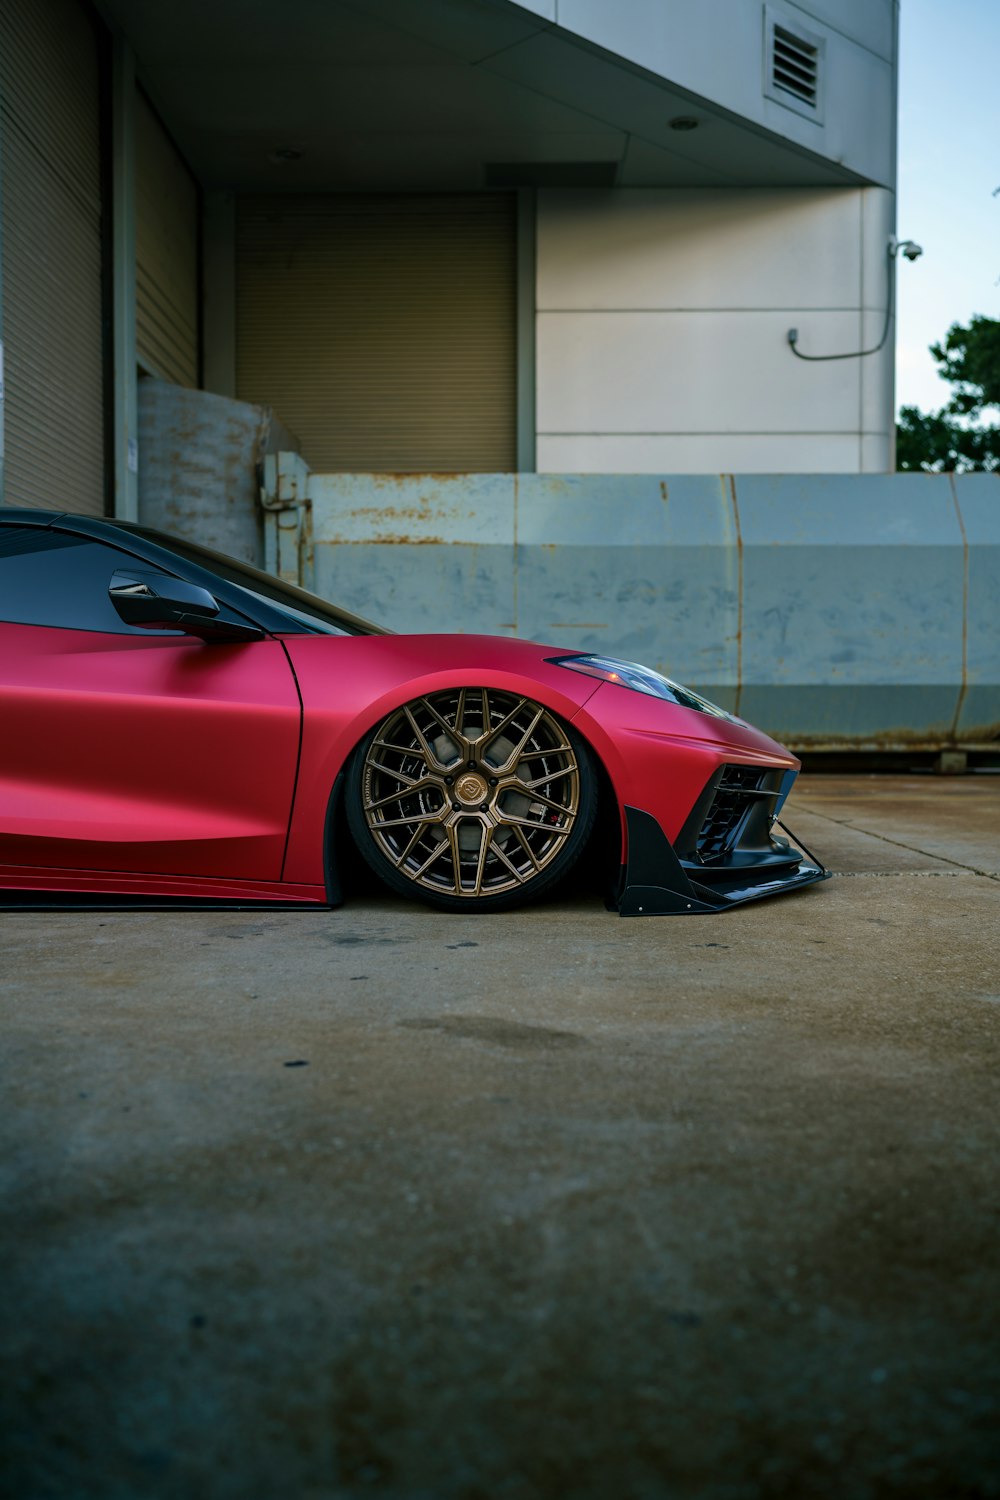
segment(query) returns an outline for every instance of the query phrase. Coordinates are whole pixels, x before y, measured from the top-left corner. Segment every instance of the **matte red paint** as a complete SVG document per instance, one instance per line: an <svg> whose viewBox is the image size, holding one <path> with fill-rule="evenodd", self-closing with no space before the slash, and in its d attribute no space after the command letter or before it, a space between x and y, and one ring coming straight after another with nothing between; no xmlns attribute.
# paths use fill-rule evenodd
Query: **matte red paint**
<svg viewBox="0 0 1000 1500"><path fill-rule="evenodd" d="M106 893L133 899L163 898L200 901L287 902L304 905L326 905L326 886L305 886L279 882L260 882L223 879L162 876L101 871L59 871L56 877L51 871L32 867L0 866L0 889L39 892L46 890L90 895Z"/></svg>
<svg viewBox="0 0 1000 1500"><path fill-rule="evenodd" d="M528 642L478 636L400 636L327 638L314 636L289 638L285 641L299 684L305 712L300 771L285 868L286 879L308 882L322 878L324 814L334 780L363 736L394 708L416 697L458 685L485 686L530 696L569 720L599 686L594 680L544 662L554 651Z"/></svg>
<svg viewBox="0 0 1000 1500"><path fill-rule="evenodd" d="M603 762L615 788L620 808L630 805L654 815L670 842L674 842L710 775L722 764L740 763L798 770L799 760L760 730L607 683L604 683L573 722ZM623 824L623 862L626 852Z"/></svg>
<svg viewBox="0 0 1000 1500"><path fill-rule="evenodd" d="M363 736L397 705L420 695L459 685L486 686L530 696L576 726L604 764L622 809L628 803L651 813L673 840L713 770L723 762L738 761L797 768L799 761L759 731L585 676L549 662L561 648L492 637L429 635L348 638L296 637L285 640L300 686L305 713L301 763L284 878L307 882L322 879L324 812L335 777Z"/></svg>
<svg viewBox="0 0 1000 1500"><path fill-rule="evenodd" d="M279 881L294 789L301 715L294 678L281 643L271 639L246 645L207 645L193 638L119 635L0 623L0 864L69 870L112 871L266 881Z"/></svg>
<svg viewBox="0 0 1000 1500"><path fill-rule="evenodd" d="M761 732L573 672L545 660L561 650L529 642L478 636L295 636L238 645L209 645L189 638L124 636L0 624L0 887L255 900L323 901L325 820L331 789L357 743L392 709L417 696L456 686L484 686L530 696L575 725L607 770L620 810L628 803L652 814L674 840L710 774L725 761L797 768L798 760ZM340 872L350 891L350 870Z"/></svg>

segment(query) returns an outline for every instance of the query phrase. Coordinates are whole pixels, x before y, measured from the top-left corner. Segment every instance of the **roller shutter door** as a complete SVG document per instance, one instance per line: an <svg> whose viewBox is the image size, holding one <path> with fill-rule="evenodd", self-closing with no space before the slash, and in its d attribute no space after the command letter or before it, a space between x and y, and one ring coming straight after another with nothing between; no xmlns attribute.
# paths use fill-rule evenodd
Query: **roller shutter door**
<svg viewBox="0 0 1000 1500"><path fill-rule="evenodd" d="M0 181L2 185L3 335L5 350L5 503L60 508L103 514L105 497L102 290L100 78L98 41L89 11L74 0L4 0L0 10Z"/></svg>
<svg viewBox="0 0 1000 1500"><path fill-rule="evenodd" d="M139 362L149 372L180 385L195 387L199 384L198 309L198 239L199 219L198 188L146 98L138 91L136 101L136 345Z"/></svg>
<svg viewBox="0 0 1000 1500"><path fill-rule="evenodd" d="M237 381L239 398L269 404L300 441L304 457L315 471L395 472L499 471L516 469L516 200L512 194L457 196L343 196L241 199L237 217Z"/></svg>

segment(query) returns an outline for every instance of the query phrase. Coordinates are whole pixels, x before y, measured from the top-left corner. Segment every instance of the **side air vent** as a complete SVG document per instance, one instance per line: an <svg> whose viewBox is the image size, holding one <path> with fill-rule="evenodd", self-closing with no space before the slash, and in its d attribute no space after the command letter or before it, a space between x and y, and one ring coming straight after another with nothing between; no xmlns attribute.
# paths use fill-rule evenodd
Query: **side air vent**
<svg viewBox="0 0 1000 1500"><path fill-rule="evenodd" d="M753 804L762 793L761 789L768 773L757 768L737 765L726 765L717 786L714 796L697 838L696 858L706 866L725 862L735 845Z"/></svg>
<svg viewBox="0 0 1000 1500"><path fill-rule="evenodd" d="M824 42L823 38L790 22L790 18L770 6L765 6L765 93L777 102L811 119L822 122Z"/></svg>

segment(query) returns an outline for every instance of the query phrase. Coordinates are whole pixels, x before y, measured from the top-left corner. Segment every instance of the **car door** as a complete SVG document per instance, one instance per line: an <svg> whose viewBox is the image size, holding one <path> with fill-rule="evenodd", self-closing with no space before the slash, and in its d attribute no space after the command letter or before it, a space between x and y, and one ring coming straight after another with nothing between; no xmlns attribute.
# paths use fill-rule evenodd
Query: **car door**
<svg viewBox="0 0 1000 1500"><path fill-rule="evenodd" d="M150 874L272 881L280 879L295 782L301 713L296 684L281 643L269 638L238 644L210 644L180 633L144 630L123 623L107 595L111 575L137 559L110 543L52 525L0 525L0 865L30 869Z"/></svg>

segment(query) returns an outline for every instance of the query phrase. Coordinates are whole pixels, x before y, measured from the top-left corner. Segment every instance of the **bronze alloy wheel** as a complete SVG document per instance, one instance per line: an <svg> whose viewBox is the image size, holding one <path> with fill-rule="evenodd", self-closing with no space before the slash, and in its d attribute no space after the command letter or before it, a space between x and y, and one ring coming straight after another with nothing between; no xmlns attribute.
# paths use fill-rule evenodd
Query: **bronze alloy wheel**
<svg viewBox="0 0 1000 1500"><path fill-rule="evenodd" d="M407 703L384 719L356 751L348 774L347 815L354 838L368 862L392 887L449 909L497 908L516 905L550 887L568 871L584 847L596 813L596 779L586 745L547 709L528 698L479 686L439 692Z"/></svg>

